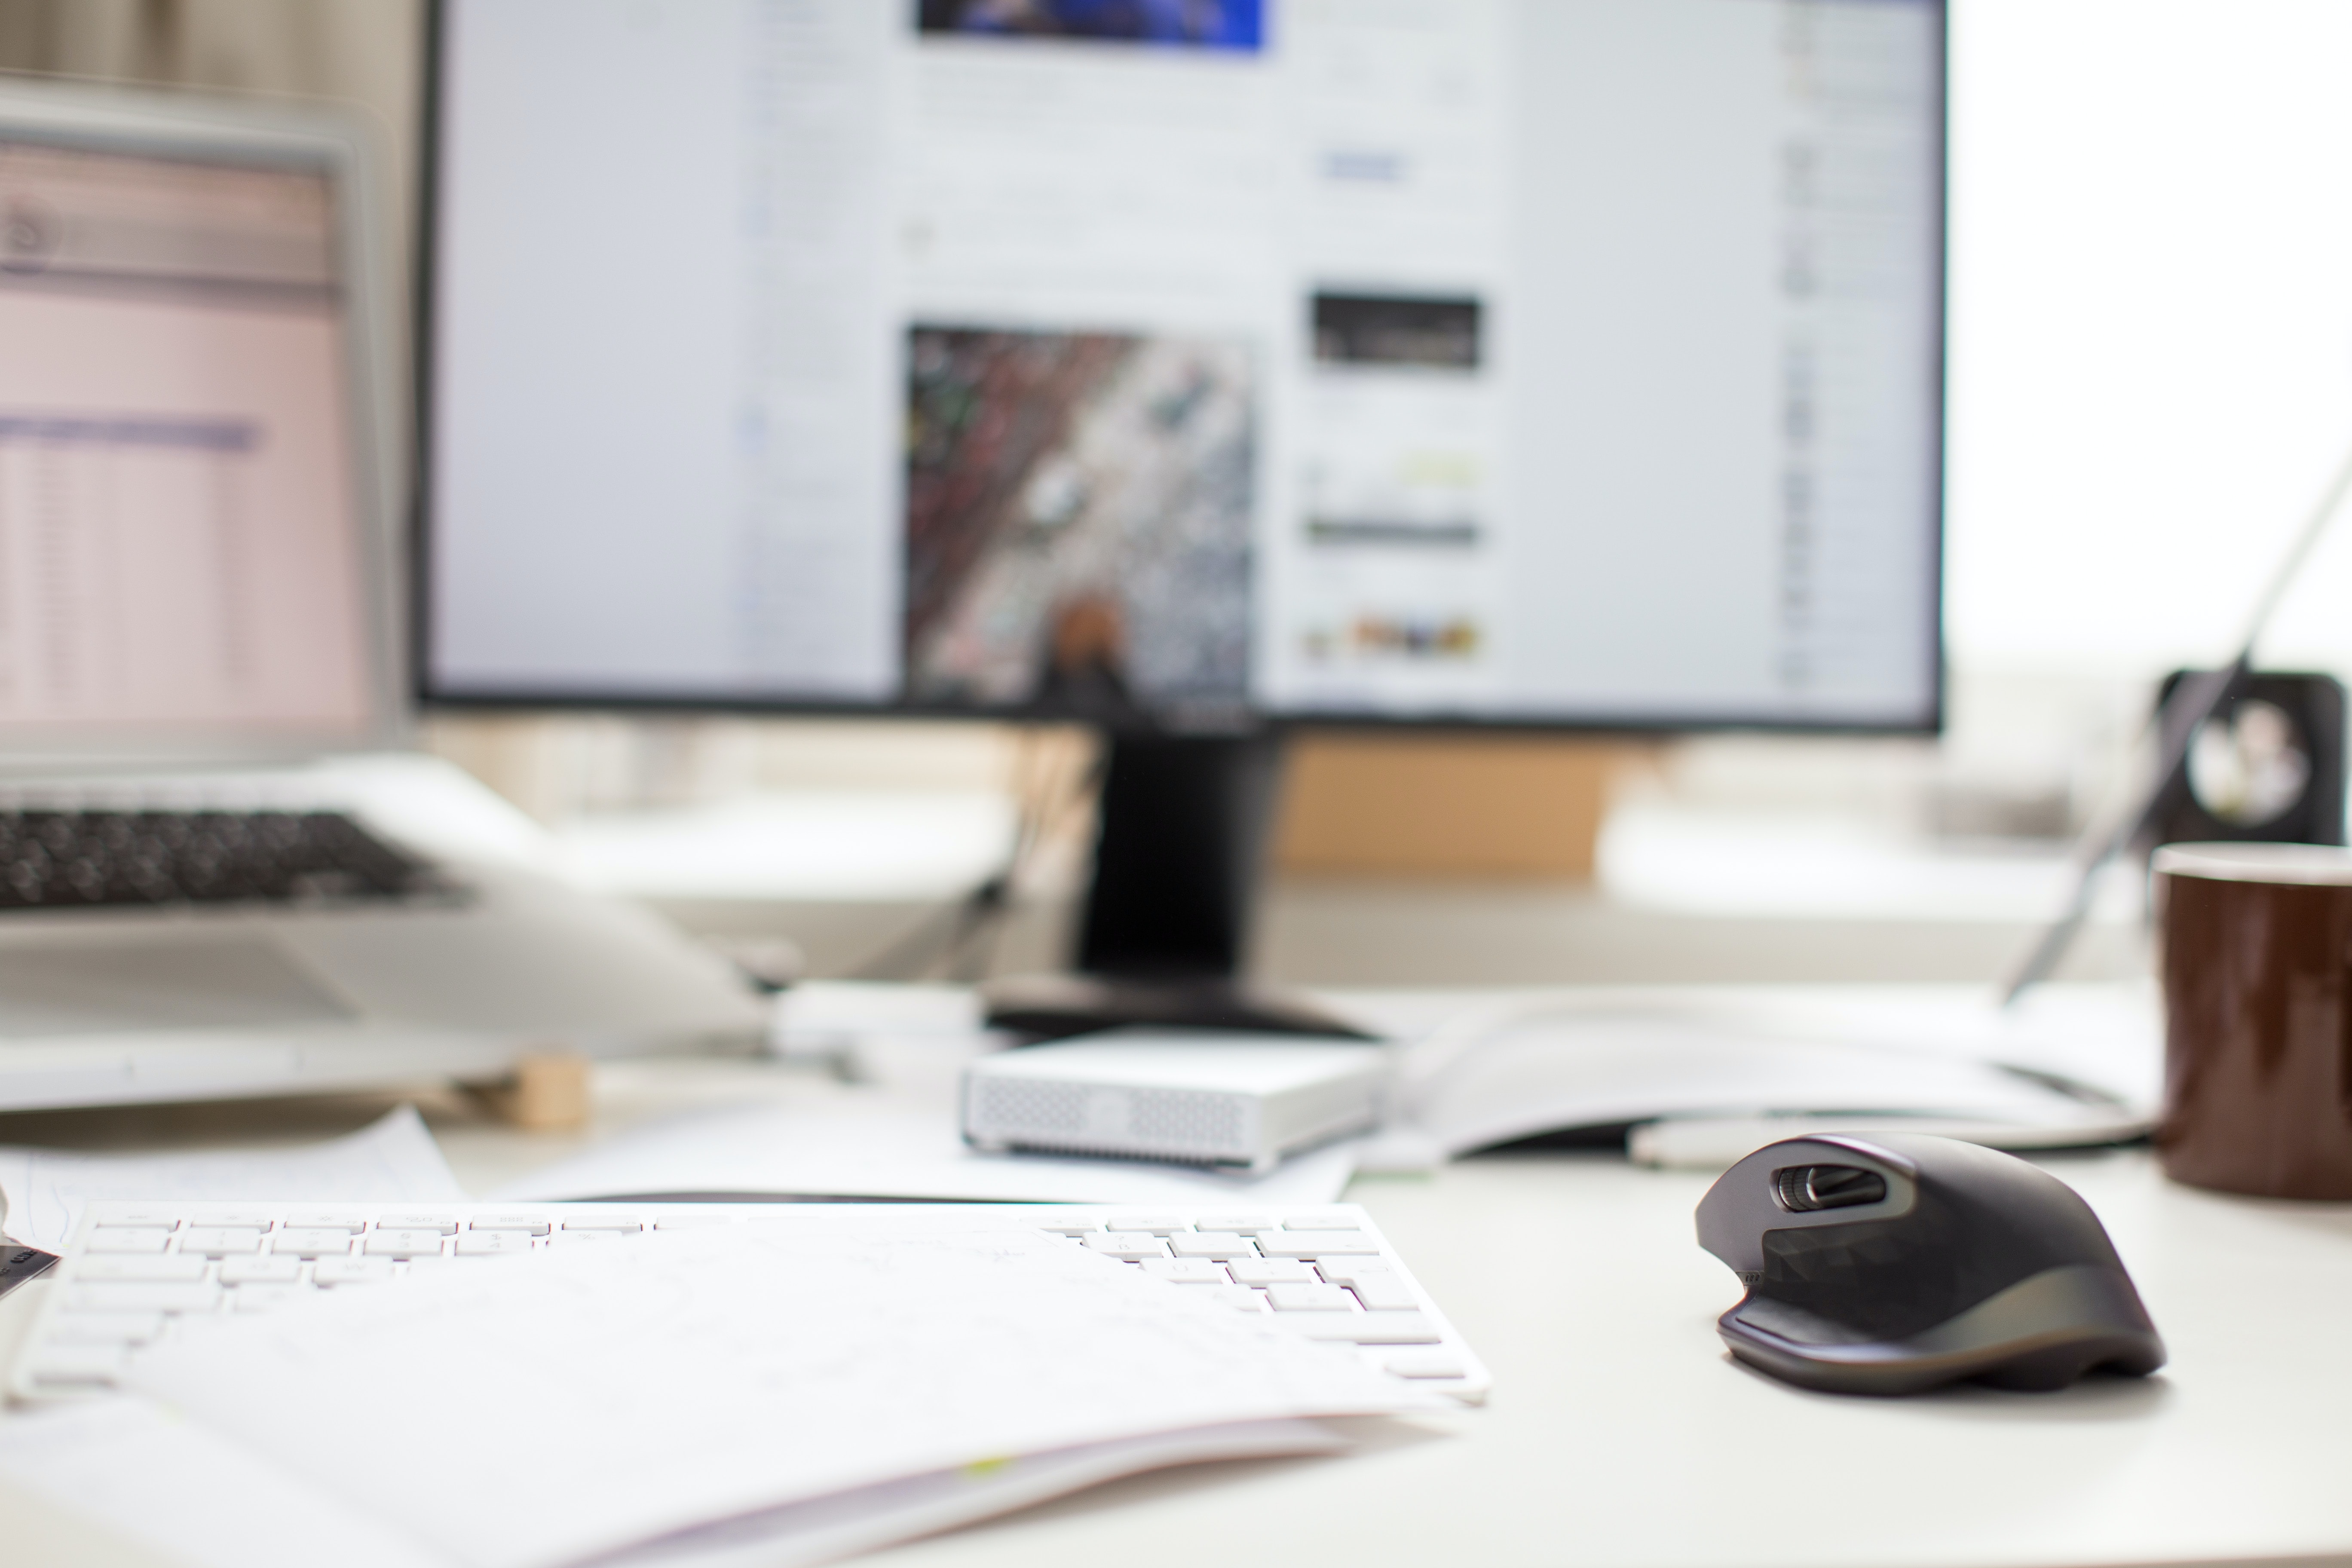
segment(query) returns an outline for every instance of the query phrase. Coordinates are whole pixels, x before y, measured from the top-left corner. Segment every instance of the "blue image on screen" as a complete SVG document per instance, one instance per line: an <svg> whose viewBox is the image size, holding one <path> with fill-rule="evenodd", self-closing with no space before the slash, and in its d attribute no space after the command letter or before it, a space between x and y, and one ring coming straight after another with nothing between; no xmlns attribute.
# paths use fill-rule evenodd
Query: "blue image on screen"
<svg viewBox="0 0 2352 1568"><path fill-rule="evenodd" d="M1262 48L1265 0L920 0L918 30L927 34L1102 40L1150 45L1255 52Z"/></svg>

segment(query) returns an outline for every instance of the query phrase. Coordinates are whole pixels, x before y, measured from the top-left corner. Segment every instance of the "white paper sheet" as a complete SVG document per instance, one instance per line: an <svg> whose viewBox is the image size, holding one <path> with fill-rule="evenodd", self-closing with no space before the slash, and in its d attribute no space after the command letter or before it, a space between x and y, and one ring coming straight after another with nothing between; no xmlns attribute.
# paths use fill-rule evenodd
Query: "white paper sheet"
<svg viewBox="0 0 2352 1568"><path fill-rule="evenodd" d="M793 1223L664 1234L450 1269L383 1292L331 1295L259 1318L205 1320L139 1360L130 1383L373 1516L476 1568L551 1568L703 1524L863 1487L1075 1447L1240 1422L1438 1407L1358 1360L1033 1231L944 1231L923 1215L806 1211Z"/></svg>
<svg viewBox="0 0 2352 1568"><path fill-rule="evenodd" d="M457 1560L402 1536L231 1441L149 1401L125 1397L0 1420L0 1479L86 1520L100 1531L201 1568L453 1568ZM685 1531L604 1561L599 1568L803 1568L994 1516L1125 1476L1173 1466L1240 1458L1335 1454L1349 1447L1345 1436L1320 1423L1276 1419L1092 1445L894 1481Z"/></svg>
<svg viewBox="0 0 2352 1568"><path fill-rule="evenodd" d="M1355 1168L1353 1145L1339 1144L1302 1153L1263 1176L1144 1162L984 1154L966 1147L955 1130L951 1106L862 1090L813 1097L808 1101L697 1112L615 1135L586 1152L510 1184L491 1196L502 1203L668 1194L795 1195L1136 1205L1313 1204L1338 1201Z"/></svg>
<svg viewBox="0 0 2352 1568"><path fill-rule="evenodd" d="M1091 1445L888 1482L694 1531L598 1561L597 1568L803 1568L995 1516L1122 1477L1171 1467L1230 1459L1336 1454L1349 1447L1348 1440L1327 1425L1297 1419L1244 1423Z"/></svg>
<svg viewBox="0 0 2352 1568"><path fill-rule="evenodd" d="M0 1420L0 1478L99 1526L102 1531L202 1568L450 1568L447 1557L414 1544L222 1437L142 1400L112 1398Z"/></svg>
<svg viewBox="0 0 2352 1568"><path fill-rule="evenodd" d="M30 1147L0 1147L0 1234L52 1252L63 1247L87 1203L95 1200L299 1200L320 1202L464 1201L466 1195L415 1109L404 1105L350 1136L304 1147L152 1155L93 1154Z"/></svg>

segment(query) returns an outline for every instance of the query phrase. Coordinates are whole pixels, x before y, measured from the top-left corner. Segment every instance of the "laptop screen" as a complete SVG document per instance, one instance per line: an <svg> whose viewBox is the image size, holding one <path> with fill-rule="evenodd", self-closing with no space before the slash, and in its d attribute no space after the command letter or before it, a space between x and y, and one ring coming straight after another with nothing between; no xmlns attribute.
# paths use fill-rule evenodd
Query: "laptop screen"
<svg viewBox="0 0 2352 1568"><path fill-rule="evenodd" d="M363 738L375 718L351 417L335 175L323 163L205 161L23 136L0 124L0 745L134 742L165 750Z"/></svg>

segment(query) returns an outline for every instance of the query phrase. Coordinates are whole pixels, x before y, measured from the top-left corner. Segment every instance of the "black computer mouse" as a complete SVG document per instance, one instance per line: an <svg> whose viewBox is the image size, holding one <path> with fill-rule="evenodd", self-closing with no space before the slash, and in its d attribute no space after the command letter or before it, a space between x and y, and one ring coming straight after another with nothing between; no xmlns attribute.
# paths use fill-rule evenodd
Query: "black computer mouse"
<svg viewBox="0 0 2352 1568"><path fill-rule="evenodd" d="M1740 1160L1716 1183L1696 1210L1698 1243L1738 1272L1748 1294L1717 1321L1723 1340L1738 1359L1793 1384L1835 1392L1899 1395L1964 1379L2020 1390L2060 1389L2095 1368L2144 1376L2166 1363L2165 1347L2099 1219L2068 1185L2022 1160L1976 1145L1922 1134L1811 1135L1773 1143Z"/></svg>

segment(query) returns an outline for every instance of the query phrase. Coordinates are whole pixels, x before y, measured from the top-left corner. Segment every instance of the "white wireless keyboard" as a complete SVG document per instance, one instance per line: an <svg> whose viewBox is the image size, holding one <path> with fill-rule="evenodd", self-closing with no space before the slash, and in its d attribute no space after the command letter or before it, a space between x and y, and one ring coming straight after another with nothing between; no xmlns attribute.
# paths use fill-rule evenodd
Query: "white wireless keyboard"
<svg viewBox="0 0 2352 1568"><path fill-rule="evenodd" d="M1248 1313L1265 1313L1302 1336L1349 1347L1390 1375L1436 1387L1474 1404L1486 1394L1488 1374L1357 1205L1192 1212L1059 1205L633 1203L391 1206L93 1203L56 1269L9 1377L8 1391L20 1401L104 1394L144 1347L167 1339L191 1316L270 1310L322 1291L392 1287L419 1271L576 1244L622 1244L648 1231L758 1222L888 1232L910 1226L1040 1230Z"/></svg>

